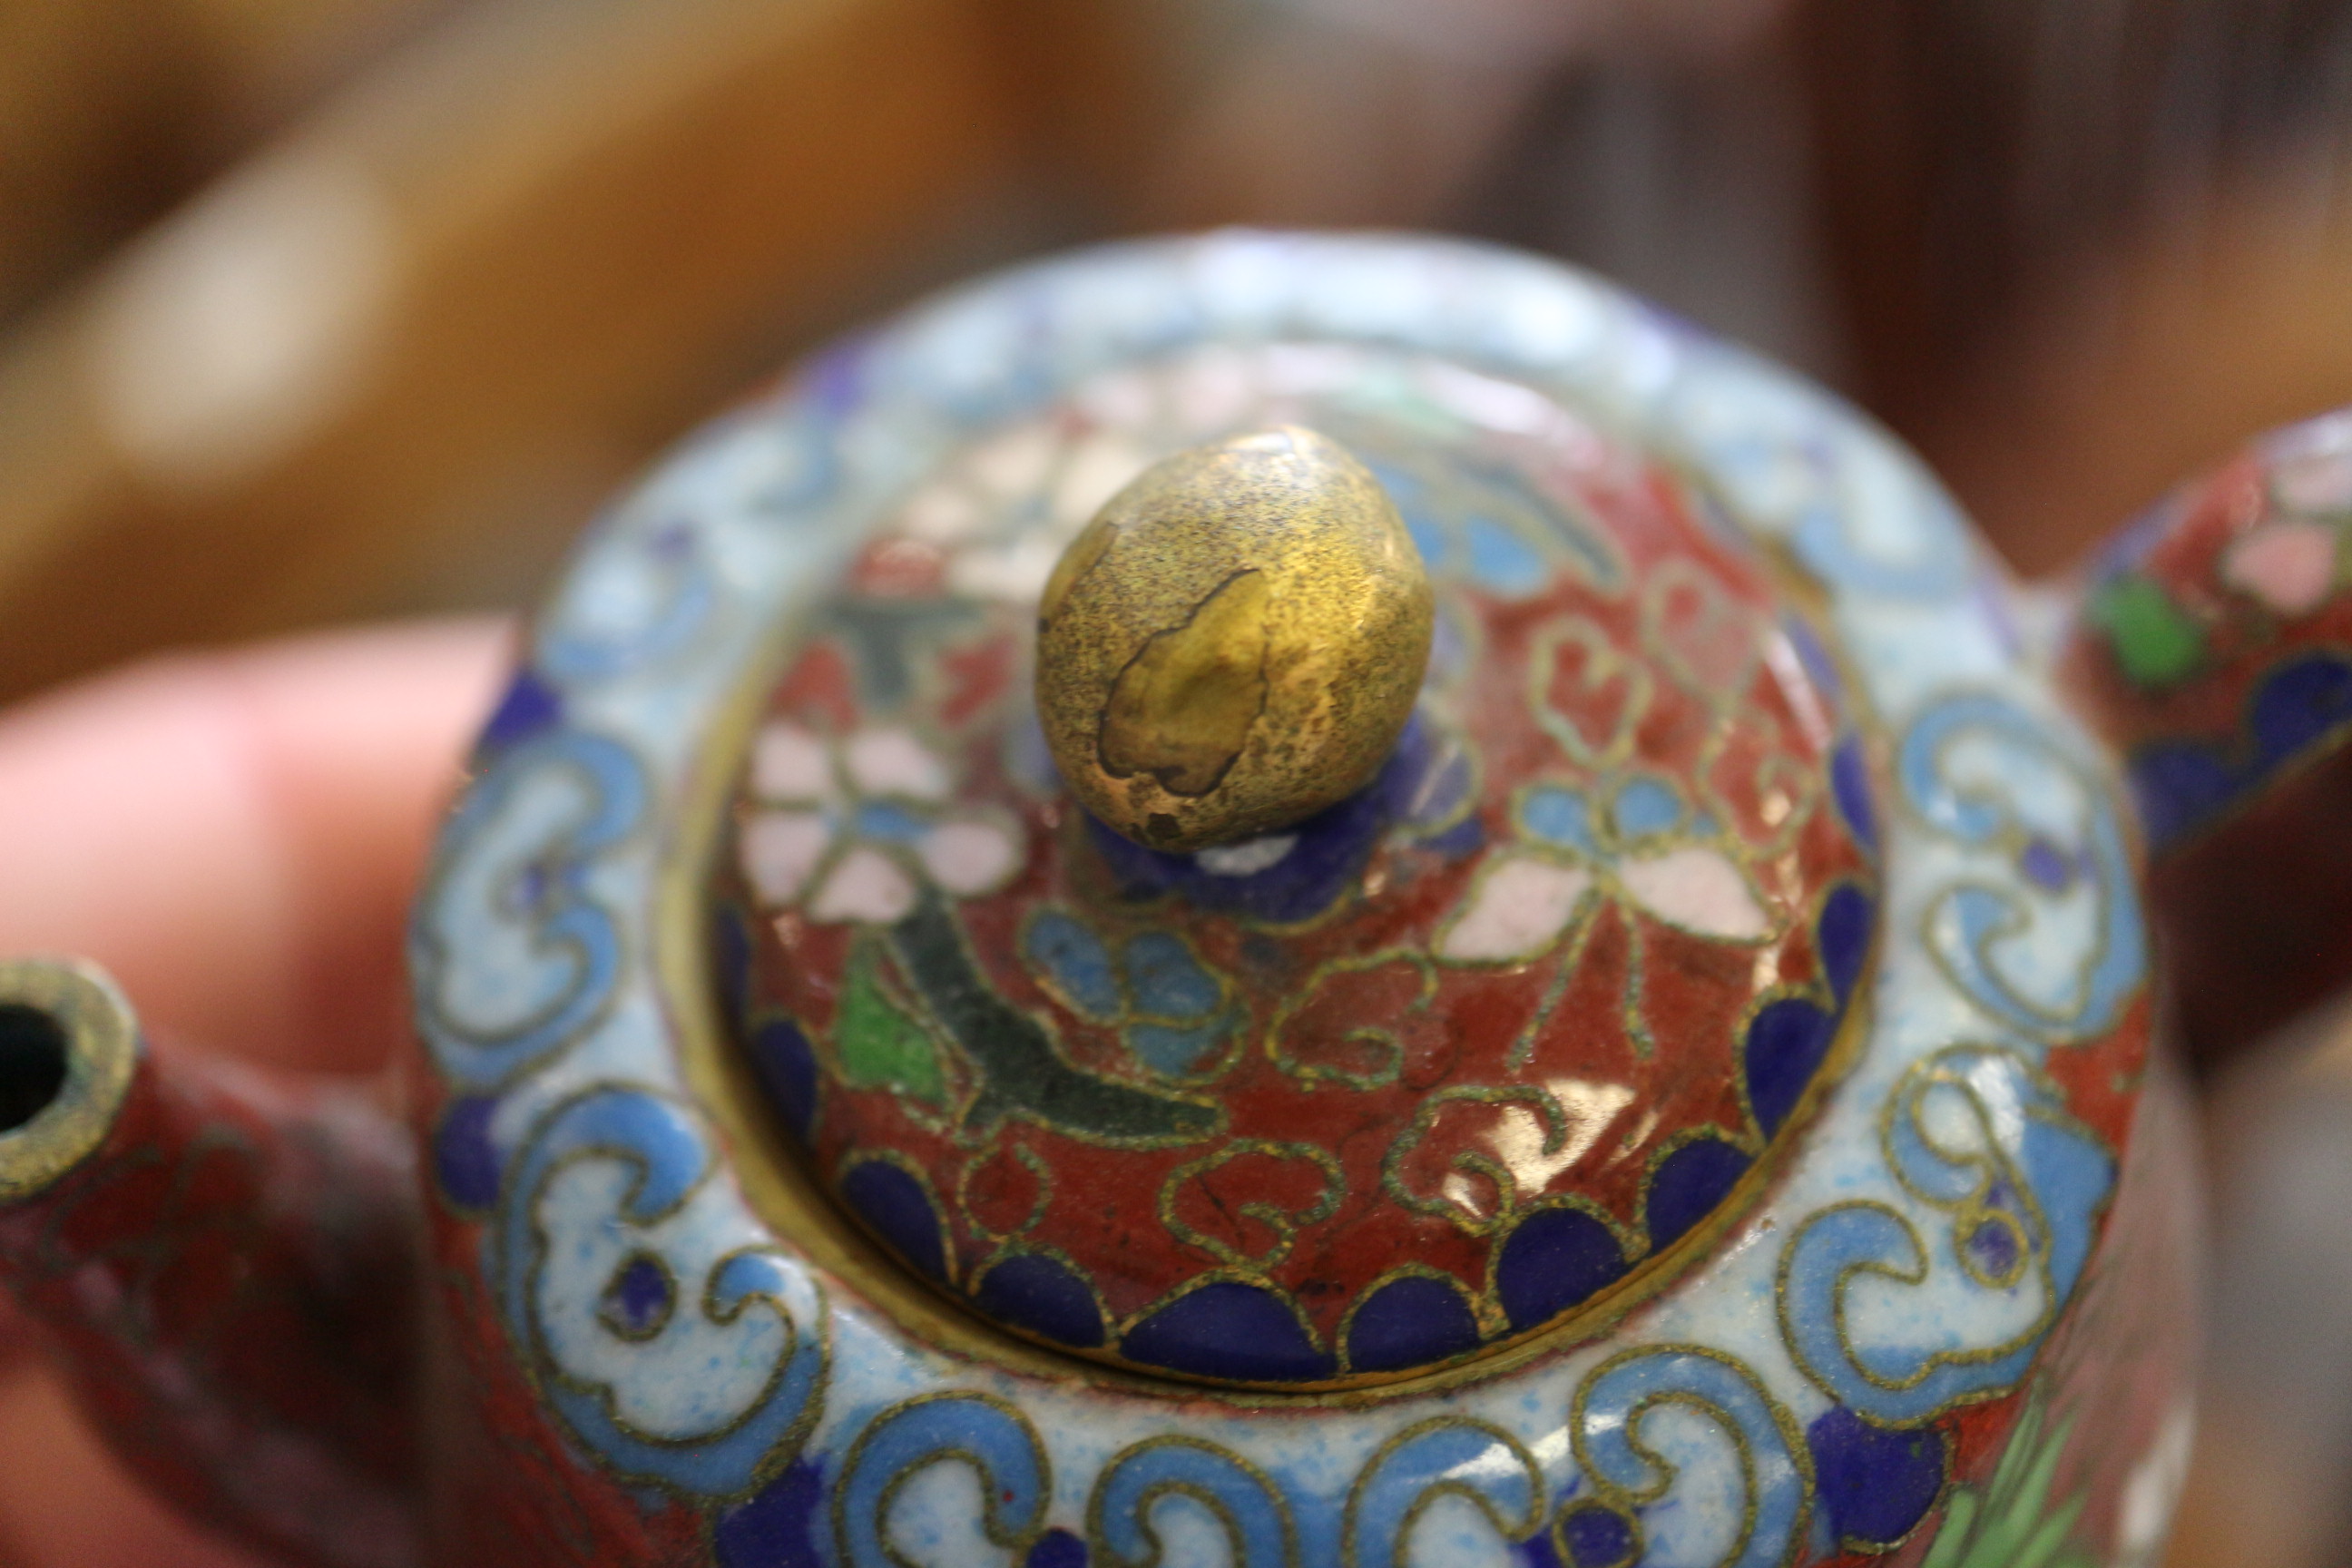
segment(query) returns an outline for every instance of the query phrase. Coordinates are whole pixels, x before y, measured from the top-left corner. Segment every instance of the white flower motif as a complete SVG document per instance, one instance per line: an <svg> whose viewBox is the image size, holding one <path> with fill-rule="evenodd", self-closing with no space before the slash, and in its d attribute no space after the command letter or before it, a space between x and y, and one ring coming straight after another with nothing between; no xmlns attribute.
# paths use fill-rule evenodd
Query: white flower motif
<svg viewBox="0 0 2352 1568"><path fill-rule="evenodd" d="M2304 519L2263 522L2231 542L2223 557L2221 574L2226 582L2284 615L2300 616L2318 607L2335 586L2338 539L2336 528Z"/></svg>
<svg viewBox="0 0 2352 1568"><path fill-rule="evenodd" d="M1512 962L1535 956L1549 946L1578 912L1595 880L1589 870L1530 856L1505 856L1480 879L1472 899L1444 929L1437 944L1442 957L1460 962Z"/></svg>
<svg viewBox="0 0 2352 1568"><path fill-rule="evenodd" d="M1757 941L1769 934L1771 921L1738 867L1718 849L1703 846L1683 846L1654 855L1627 857L1617 864L1618 879L1633 900L1663 921L1703 935L1733 941Z"/></svg>
<svg viewBox="0 0 2352 1568"><path fill-rule="evenodd" d="M952 896L971 897L1000 889L1017 870L1022 858L1018 830L998 816L952 809L952 779L948 766L909 730L895 726L862 727L836 742L787 720L766 724L753 741L750 789L756 805L739 833L740 869L764 908L803 907L811 919L824 923L894 921L909 914L919 901L922 880Z"/></svg>
<svg viewBox="0 0 2352 1568"><path fill-rule="evenodd" d="M856 845L843 855L808 908L813 918L822 922L861 921L886 923L904 917L913 910L917 893L906 872L887 855L868 845Z"/></svg>
<svg viewBox="0 0 2352 1568"><path fill-rule="evenodd" d="M1107 429L1073 429L1056 418L1018 426L978 447L910 499L900 522L908 535L947 551L947 583L961 596L1024 606L1034 605L1067 542L1108 500L1151 461L1155 454Z"/></svg>
<svg viewBox="0 0 2352 1568"><path fill-rule="evenodd" d="M1520 829L1543 848L1503 854L1483 874L1436 939L1440 957L1465 963L1513 963L1534 957L1549 948L1576 921L1595 889L1619 896L1660 921L1702 936L1739 942L1759 942L1772 933L1772 919L1738 863L1702 836L1696 843L1683 837L1687 812L1674 793L1651 780L1636 780L1617 792L1606 826L1598 826L1581 793L1553 785L1539 786L1522 796L1517 813Z"/></svg>

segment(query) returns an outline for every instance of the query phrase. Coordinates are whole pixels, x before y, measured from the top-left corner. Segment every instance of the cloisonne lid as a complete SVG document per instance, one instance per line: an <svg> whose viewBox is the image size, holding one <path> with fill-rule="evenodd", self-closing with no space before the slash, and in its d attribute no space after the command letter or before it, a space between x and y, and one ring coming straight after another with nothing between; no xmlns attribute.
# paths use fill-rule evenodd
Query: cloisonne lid
<svg viewBox="0 0 2352 1568"><path fill-rule="evenodd" d="M1871 732L1806 574L1734 525L1710 487L1608 419L1506 373L1403 346L1265 334L1149 351L986 428L906 492L792 626L750 742L712 895L749 956L736 997L740 1032L809 1171L908 1268L995 1324L1050 1345L1160 1376L1290 1390L1394 1381L1556 1331L1581 1339L1663 1289L1757 1199L1849 1053L1880 896Z"/></svg>

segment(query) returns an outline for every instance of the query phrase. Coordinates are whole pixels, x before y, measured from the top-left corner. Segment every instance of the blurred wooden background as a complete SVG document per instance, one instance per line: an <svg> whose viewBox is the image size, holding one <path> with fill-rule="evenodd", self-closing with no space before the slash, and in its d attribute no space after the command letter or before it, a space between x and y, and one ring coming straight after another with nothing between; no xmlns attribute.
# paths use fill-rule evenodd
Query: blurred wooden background
<svg viewBox="0 0 2352 1568"><path fill-rule="evenodd" d="M156 647L412 609L520 603L599 498L682 429L832 329L978 267L1101 234L1230 221L1418 225L1478 231L1582 259L1846 386L1926 447L2022 564L2043 568L2252 428L2352 396L2352 291L2337 184L2345 91L2342 5L2279 1L1584 0L0 0L0 698Z"/></svg>
<svg viewBox="0 0 2352 1568"><path fill-rule="evenodd" d="M1102 235L1231 222L1417 226L1480 233L1580 260L1841 385L1921 447L2021 568L2045 571L2256 429L2352 400L2352 0L0 0L0 701L147 651L370 616L524 603L597 501L675 437L833 330L979 268ZM2352 1556L2352 1235L2332 1220L2352 1189L2352 1019L2341 1019L2221 1093L2213 1132L2224 1219L2213 1386L2173 1568L2336 1563Z"/></svg>
<svg viewBox="0 0 2352 1568"><path fill-rule="evenodd" d="M440 0L191 0L184 59L159 60L142 3L19 5L44 64L0 41L0 58L50 90L15 95L28 131L0 276L11 333L0 354L0 692L18 691L143 648L418 607L518 601L600 496L654 448L816 336L963 269L1027 247L1044 194L1017 172L1088 98L1042 89L1057 56L1023 37L1053 23L1053 5L1012 9L956 0L455 4ZM137 202L156 220L78 277L96 237L120 237ZM94 124L89 104L120 97L123 124ZM1090 47L1108 61L1111 29L1089 17ZM238 108L261 82L286 109ZM154 99L109 83L137 72Z"/></svg>

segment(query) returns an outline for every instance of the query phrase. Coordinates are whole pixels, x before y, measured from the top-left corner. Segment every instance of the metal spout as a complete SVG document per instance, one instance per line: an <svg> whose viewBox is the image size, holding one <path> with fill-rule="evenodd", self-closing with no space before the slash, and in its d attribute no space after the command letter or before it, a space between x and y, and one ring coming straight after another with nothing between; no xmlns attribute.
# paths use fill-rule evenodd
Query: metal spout
<svg viewBox="0 0 2352 1568"><path fill-rule="evenodd" d="M407 1403L415 1270L410 1226L415 1188L404 1141L388 1117L349 1089L292 1083L227 1065L155 1056L142 1038L131 1006L105 973L79 961L0 961L0 1279L45 1330L98 1426L150 1484L188 1512L283 1555L335 1568L405 1568L417 1561L413 1425Z"/></svg>

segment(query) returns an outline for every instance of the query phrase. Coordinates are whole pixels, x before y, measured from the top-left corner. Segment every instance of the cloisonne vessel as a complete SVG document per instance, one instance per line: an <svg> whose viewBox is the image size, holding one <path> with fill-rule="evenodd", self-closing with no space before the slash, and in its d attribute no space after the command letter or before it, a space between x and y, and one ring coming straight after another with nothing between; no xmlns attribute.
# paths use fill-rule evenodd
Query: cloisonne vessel
<svg viewBox="0 0 2352 1568"><path fill-rule="evenodd" d="M539 619L447 826L411 940L418 1037L403 1129L357 1100L151 1057L108 981L62 959L0 967L0 1265L121 1447L180 1505L301 1562L1074 1568L2143 1563L2158 1552L2189 1441L2196 1173L2142 900L2180 916L2205 995L2279 992L2263 950L2208 916L2326 831L2352 697L2352 423L2275 437L2127 535L2068 604L2015 588L1914 458L1826 394L1549 262L1437 240L1232 234L1107 249L985 280L839 347L701 436L601 521Z"/></svg>

